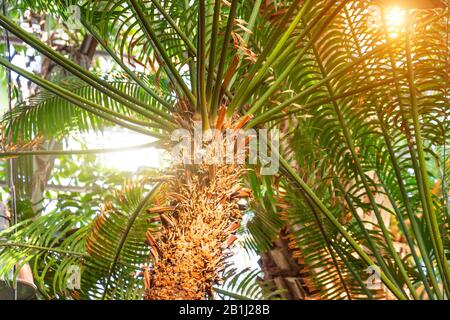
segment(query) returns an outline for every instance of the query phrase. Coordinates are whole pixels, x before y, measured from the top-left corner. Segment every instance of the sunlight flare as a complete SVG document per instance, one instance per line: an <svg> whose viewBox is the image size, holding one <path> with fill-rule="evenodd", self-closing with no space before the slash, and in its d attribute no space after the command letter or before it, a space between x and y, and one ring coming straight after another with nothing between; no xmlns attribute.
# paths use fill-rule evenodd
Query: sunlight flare
<svg viewBox="0 0 450 320"><path fill-rule="evenodd" d="M385 19L387 27L389 31L389 34L391 38L397 38L404 28L406 20L406 10L400 7L396 6L392 6L387 9L385 15Z"/></svg>

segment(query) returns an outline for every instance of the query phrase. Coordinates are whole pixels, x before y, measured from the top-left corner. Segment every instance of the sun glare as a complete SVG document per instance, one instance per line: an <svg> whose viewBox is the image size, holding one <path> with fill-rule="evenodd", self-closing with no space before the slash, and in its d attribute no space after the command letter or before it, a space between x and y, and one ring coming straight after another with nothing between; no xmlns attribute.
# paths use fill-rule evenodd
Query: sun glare
<svg viewBox="0 0 450 320"><path fill-rule="evenodd" d="M107 167L116 169L122 171L134 172L143 167L161 169L167 166L167 161L163 152L155 148L149 148L145 149L129 151L101 154L97 156L103 164ZM92 133L85 135L89 148L116 148L139 145L151 142L148 137L122 129L111 129L106 131L104 135ZM76 149L80 147L77 142L73 141L70 144L73 149Z"/></svg>
<svg viewBox="0 0 450 320"><path fill-rule="evenodd" d="M397 37L404 27L406 18L406 13L405 9L403 9L400 7L394 6L389 8L386 11L385 20L388 28L390 37L395 38Z"/></svg>

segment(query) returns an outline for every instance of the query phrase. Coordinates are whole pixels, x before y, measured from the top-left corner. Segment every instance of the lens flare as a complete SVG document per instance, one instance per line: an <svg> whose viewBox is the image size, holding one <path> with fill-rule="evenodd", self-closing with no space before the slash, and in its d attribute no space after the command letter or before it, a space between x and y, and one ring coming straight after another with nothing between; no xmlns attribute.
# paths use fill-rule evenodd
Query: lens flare
<svg viewBox="0 0 450 320"><path fill-rule="evenodd" d="M406 17L406 11L400 7L395 6L388 8L386 11L385 17L386 25L388 29L390 37L394 38L398 37L405 25Z"/></svg>

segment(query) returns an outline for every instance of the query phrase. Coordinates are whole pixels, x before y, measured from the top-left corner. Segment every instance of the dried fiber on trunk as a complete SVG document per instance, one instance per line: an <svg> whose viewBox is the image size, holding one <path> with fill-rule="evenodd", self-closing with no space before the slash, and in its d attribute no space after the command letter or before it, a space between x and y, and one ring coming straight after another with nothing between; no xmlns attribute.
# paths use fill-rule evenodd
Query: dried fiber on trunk
<svg viewBox="0 0 450 320"><path fill-rule="evenodd" d="M149 209L152 214L158 212L163 227L156 240L149 231L147 237L155 263L146 273L146 299L204 299L211 294L214 283L219 280L219 272L223 266L223 261L227 255L227 250L232 244L236 238L234 234L239 225L241 217L241 211L237 202L240 198L248 196L248 192L240 187L239 180L242 170L239 166L231 165L214 166L209 165L200 165L189 168L179 167L175 177L170 184L167 196L170 201L170 206Z"/></svg>

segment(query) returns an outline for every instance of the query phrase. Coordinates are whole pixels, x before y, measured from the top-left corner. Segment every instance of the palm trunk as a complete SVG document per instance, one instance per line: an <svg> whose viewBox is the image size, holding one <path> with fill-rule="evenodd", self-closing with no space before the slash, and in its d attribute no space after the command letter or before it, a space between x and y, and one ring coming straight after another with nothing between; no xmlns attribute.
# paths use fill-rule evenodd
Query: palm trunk
<svg viewBox="0 0 450 320"><path fill-rule="evenodd" d="M279 236L273 243L272 249L267 252L261 254L259 262L264 274L262 281L262 285L273 289L279 291L279 298L290 300L300 300L311 299L319 292L310 279L311 275L306 266L298 250L294 250L289 243L288 232L284 227L280 232Z"/></svg>
<svg viewBox="0 0 450 320"><path fill-rule="evenodd" d="M229 122L224 123L226 108L221 108L216 122L213 141L206 142L201 138L202 149L201 164L197 162L200 150L195 150L196 141L194 136L194 151L188 155L192 164L181 164L172 168L171 179L163 195L166 206L148 209L153 219L160 219L162 228L155 235L153 230L148 230L146 235L152 257L152 265L144 270L145 300L172 300L176 299L197 300L207 299L213 296L213 287L220 279L220 273L225 264L225 259L231 255L230 247L237 238L235 234L240 225L242 210L238 200L250 197L250 190L241 186L241 179L244 169L240 161L229 162L231 155L237 160L242 148L248 148L247 139L241 140L237 136L238 132L250 118L245 116L233 125ZM189 132L197 134L196 124L197 113L192 118L180 114L175 117L183 128L187 128Z"/></svg>
<svg viewBox="0 0 450 320"><path fill-rule="evenodd" d="M182 299L193 300L205 299L213 294L213 286L219 279L219 273L223 266L223 261L230 253L228 249L237 237L233 234L239 225L241 217L241 211L237 202L239 198L248 195L242 189L239 183L241 170L238 166L230 165L217 166L209 165L199 165L188 167L179 167L166 191L169 206L152 208L148 211L161 219L162 228L156 237L147 231L147 241L149 242L154 263L147 272L145 278L146 291L144 299L155 300Z"/></svg>

